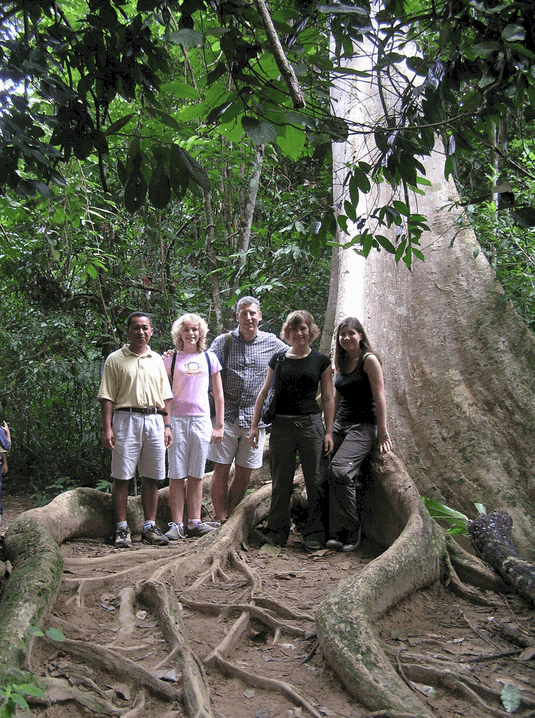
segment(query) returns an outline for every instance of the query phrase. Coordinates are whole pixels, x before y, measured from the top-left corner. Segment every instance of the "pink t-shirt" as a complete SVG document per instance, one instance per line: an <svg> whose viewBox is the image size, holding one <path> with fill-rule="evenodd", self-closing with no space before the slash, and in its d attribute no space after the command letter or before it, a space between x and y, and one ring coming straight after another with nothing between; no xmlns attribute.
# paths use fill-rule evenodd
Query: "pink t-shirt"
<svg viewBox="0 0 535 718"><path fill-rule="evenodd" d="M188 416L205 415L210 413L208 394L209 383L208 378L208 366L204 352L194 353L188 353L181 351L177 351L173 375L173 401L171 411L171 416ZM221 365L216 355L209 351L211 374L221 371ZM164 358L164 364L169 378L170 378L173 355Z"/></svg>

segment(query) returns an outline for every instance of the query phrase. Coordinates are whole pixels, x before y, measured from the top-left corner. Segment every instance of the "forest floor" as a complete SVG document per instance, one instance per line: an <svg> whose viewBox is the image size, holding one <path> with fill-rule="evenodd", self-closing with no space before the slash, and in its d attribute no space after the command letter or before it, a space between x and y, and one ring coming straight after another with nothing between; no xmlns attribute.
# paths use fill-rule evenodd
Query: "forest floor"
<svg viewBox="0 0 535 718"><path fill-rule="evenodd" d="M240 545L240 558L261 581L262 590L276 605L289 607L295 614L283 619L275 632L254 616L227 659L241 671L226 676L212 664L206 668L214 715L223 718L293 718L311 713L287 696L247 682L247 676L266 676L288 684L309 701L318 715L339 718L362 718L371 714L342 684L335 672L327 665L316 642L314 620L316 609L325 595L376 557L381 549L364 539L358 550L347 555L323 550L308 554L302 549L299 535L293 533L285 548L261 547L255 536ZM196 539L174 542L167 547L143 546L136 536L131 550L120 550L102 541L80 540L65 542L61 548L64 559L64 579L47 624L61 629L68 638L107 647L143 665L172 685L180 684L180 674L170 665L164 637L152 610L137 604L131 617L121 610L121 591L154 572L158 565L191 555L191 575L173 590L182 608L182 618L192 649L203 661L236 625L246 589L246 576L231 566L211 579L199 582L195 569ZM505 684L515 686L527 700L516 715L535 715L533 656L510 638L513 633L535 644L535 614L527 602L512 594L488 597L492 605L475 605L453 594L447 586L438 583L409 597L380 619L376 633L396 658L392 661L398 671L417 654L442 673L445 660L467 683L450 681L450 687L427 685L426 681L410 684L437 717L448 718L507 715L498 697ZM90 680L99 686L103 696L117 708L117 715L127 715L135 697L132 688L118 676L100 672L98 667L66 656L59 648L39 639L34 646L31 669L35 674L68 677L71 683L81 685ZM32 708L35 718L74 718L97 715L90 709L72 701ZM3 496L4 514L0 529L0 542L10 524L18 514L32 507L31 499L7 486ZM171 710L149 692L140 716L185 716L183 706L177 701ZM505 624L512 629L507 640L495 628ZM469 685L483 688L471 695Z"/></svg>

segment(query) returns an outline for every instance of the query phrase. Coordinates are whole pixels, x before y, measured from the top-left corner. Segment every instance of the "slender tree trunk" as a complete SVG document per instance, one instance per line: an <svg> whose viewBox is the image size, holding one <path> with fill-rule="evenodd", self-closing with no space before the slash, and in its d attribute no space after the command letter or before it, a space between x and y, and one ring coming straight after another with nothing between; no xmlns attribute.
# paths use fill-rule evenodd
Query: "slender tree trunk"
<svg viewBox="0 0 535 718"><path fill-rule="evenodd" d="M535 346L535 340L505 296L471 229L458 230L453 210L447 210L458 197L453 183L444 179L444 152L438 143L430 158L422 158L430 185L424 197L411 196L414 209L428 217L431 232L421 240L426 263L416 262L411 272L384 252L373 252L365 263L350 250L339 250L336 320L347 314L359 317L384 361L389 424L396 450L422 494L440 500L474 517L473 502L482 502L488 510L503 509L514 518L513 539L527 559L535 543ZM376 83L360 78L336 87L333 96L347 121L373 126L375 118L383 114ZM369 159L371 137L360 134L343 145L335 145L335 189L341 185L343 163ZM368 216L377 202L388 202L390 189L380 186L376 197L367 196ZM352 65L357 69L366 69L366 54L361 52ZM335 200L340 206L344 196L341 191Z"/></svg>
<svg viewBox="0 0 535 718"><path fill-rule="evenodd" d="M232 289L232 296L236 297L239 292L241 272L246 263L246 255L250 244L251 232L258 191L260 183L265 147L263 146L256 146L256 149L250 176L247 194L241 219L241 227L238 245L237 249L241 256L234 277Z"/></svg>
<svg viewBox="0 0 535 718"><path fill-rule="evenodd" d="M210 192L204 189L203 194L203 200L206 224L206 231L205 248L211 271L210 277L211 287L212 304L215 320L217 334L223 330L223 321L220 292L219 276L216 270L218 269L217 257L214 249L215 231L212 209Z"/></svg>

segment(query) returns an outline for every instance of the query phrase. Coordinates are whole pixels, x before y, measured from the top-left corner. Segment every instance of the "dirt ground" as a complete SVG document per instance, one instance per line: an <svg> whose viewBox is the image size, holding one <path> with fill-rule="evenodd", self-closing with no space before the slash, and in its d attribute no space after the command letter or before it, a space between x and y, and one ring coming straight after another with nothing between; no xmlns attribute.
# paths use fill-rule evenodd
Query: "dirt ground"
<svg viewBox="0 0 535 718"><path fill-rule="evenodd" d="M212 664L206 668L214 716L227 718L293 718L314 714L295 698L276 686L263 687L247 678L264 676L288 685L316 711L315 715L339 718L361 718L372 714L355 700L323 658L315 637L314 615L322 597L377 556L380 549L365 539L355 553L339 554L323 550L310 554L303 551L298 533L293 535L285 548L261 547L253 535L239 547L240 558L259 586L264 600L254 601L265 617L253 616L226 659L237 669L226 674ZM136 602L130 615L123 592L178 558L191 557L191 568L172 589L181 606L184 626L195 654L204 661L235 629L248 594L248 581L244 571L228 565L199 581L195 557L200 540L188 539L163 547L146 547L137 540L131 550L119 550L103 542L88 540L67 541L61 548L64 559L64 580L47 625L58 627L68 637L91 645L104 646L146 668L180 691L181 672L170 658L161 626L151 607ZM524 699L516 715L535 716L534 651L524 646L535 643L535 614L527 602L512 594L488 597L492 605L475 605L453 594L448 586L437 584L411 596L382 618L376 629L396 668L438 718L508 715L498 697L505 684L517 687ZM82 692L96 689L122 716L186 716L181 702L167 703L110 672L103 673L98 666L72 657L44 640L35 641L31 669L35 674L66 678ZM74 718L97 715L93 708L70 701L49 706L34 706L31 713L37 717ZM30 498L5 492L0 538L18 513L32 507ZM409 667L419 661L430 670L417 672L408 679ZM431 674L442 676L442 682L430 681ZM506 639L500 626L510 626Z"/></svg>

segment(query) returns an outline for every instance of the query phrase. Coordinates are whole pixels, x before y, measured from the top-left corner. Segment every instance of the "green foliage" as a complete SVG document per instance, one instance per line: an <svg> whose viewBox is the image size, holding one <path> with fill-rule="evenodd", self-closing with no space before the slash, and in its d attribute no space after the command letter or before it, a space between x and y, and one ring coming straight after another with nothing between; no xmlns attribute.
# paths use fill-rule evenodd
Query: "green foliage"
<svg viewBox="0 0 535 718"><path fill-rule="evenodd" d="M30 683L13 683L0 688L0 698L2 702L0 705L0 718L9 718L15 715L18 710L29 711L30 709L25 696L33 696L43 698L45 695L43 691L36 686Z"/></svg>
<svg viewBox="0 0 535 718"><path fill-rule="evenodd" d="M446 522L448 526L447 533L454 535L464 535L468 533L468 528L471 522L467 516L443 504L436 500L421 496L422 501L428 510L431 516L437 520ZM486 513L486 508L481 503L475 503L474 505L478 513L482 514Z"/></svg>
<svg viewBox="0 0 535 718"><path fill-rule="evenodd" d="M447 532L453 535L462 535L467 534L470 521L467 516L435 500L426 498L422 496L422 501L428 510L432 517L438 520L446 522L448 526Z"/></svg>

